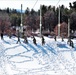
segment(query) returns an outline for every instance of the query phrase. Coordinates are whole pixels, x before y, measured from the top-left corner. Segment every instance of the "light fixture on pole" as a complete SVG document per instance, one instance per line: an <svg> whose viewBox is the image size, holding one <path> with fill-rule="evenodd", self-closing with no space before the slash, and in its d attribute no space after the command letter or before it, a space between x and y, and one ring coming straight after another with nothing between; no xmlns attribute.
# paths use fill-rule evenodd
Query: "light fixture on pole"
<svg viewBox="0 0 76 75"><path fill-rule="evenodd" d="M42 34L41 28L42 30L42 21L41 23L42 17L42 13L41 15L42 10L41 12L42 8L40 4L40 38Z"/></svg>
<svg viewBox="0 0 76 75"><path fill-rule="evenodd" d="M21 21L20 28L21 26L20 33L21 31L21 36L22 38L23 29L22 18L22 3L21 6Z"/></svg>
<svg viewBox="0 0 76 75"><path fill-rule="evenodd" d="M60 37L60 4L59 6L59 10L58 21L58 37Z"/></svg>
<svg viewBox="0 0 76 75"><path fill-rule="evenodd" d="M22 3L21 6L21 23L19 28L19 25L17 29L16 29L18 33L18 39L17 43L20 42L20 37L22 37L23 30L22 19Z"/></svg>
<svg viewBox="0 0 76 75"><path fill-rule="evenodd" d="M17 43L20 42L21 44L20 39L20 27L18 27L20 26L16 27L16 30L18 34L17 35L18 39Z"/></svg>
<svg viewBox="0 0 76 75"><path fill-rule="evenodd" d="M21 6L21 25L20 23L21 28L21 32L23 32L23 28L22 19L22 3Z"/></svg>
<svg viewBox="0 0 76 75"><path fill-rule="evenodd" d="M68 38L70 35L70 19L68 17Z"/></svg>

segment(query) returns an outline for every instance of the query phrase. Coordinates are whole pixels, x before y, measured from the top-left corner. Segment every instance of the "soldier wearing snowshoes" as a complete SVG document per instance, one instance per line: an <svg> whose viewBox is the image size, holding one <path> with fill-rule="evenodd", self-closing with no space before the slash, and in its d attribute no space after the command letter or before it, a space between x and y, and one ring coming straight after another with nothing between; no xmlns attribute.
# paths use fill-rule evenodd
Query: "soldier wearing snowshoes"
<svg viewBox="0 0 76 75"><path fill-rule="evenodd" d="M37 45L35 37L33 35L33 42L36 46Z"/></svg>
<svg viewBox="0 0 76 75"><path fill-rule="evenodd" d="M42 37L42 45L46 44L45 43L45 40L43 36Z"/></svg>
<svg viewBox="0 0 76 75"><path fill-rule="evenodd" d="M64 40L63 35L62 37L62 43Z"/></svg>
<svg viewBox="0 0 76 75"><path fill-rule="evenodd" d="M21 43L20 40L20 34L18 29L18 36L17 36L18 38L17 45L19 41L20 44Z"/></svg>
<svg viewBox="0 0 76 75"><path fill-rule="evenodd" d="M68 44L73 48L74 48L74 44L72 40L69 38L67 42L67 44Z"/></svg>
<svg viewBox="0 0 76 75"><path fill-rule="evenodd" d="M55 35L54 38L56 42L57 40L56 36Z"/></svg>
<svg viewBox="0 0 76 75"><path fill-rule="evenodd" d="M3 41L3 32L1 32L1 38Z"/></svg>
<svg viewBox="0 0 76 75"><path fill-rule="evenodd" d="M24 36L24 43L28 43L28 41L26 36Z"/></svg>
<svg viewBox="0 0 76 75"><path fill-rule="evenodd" d="M72 40L71 39L71 44L70 44L72 48L74 48L74 44Z"/></svg>

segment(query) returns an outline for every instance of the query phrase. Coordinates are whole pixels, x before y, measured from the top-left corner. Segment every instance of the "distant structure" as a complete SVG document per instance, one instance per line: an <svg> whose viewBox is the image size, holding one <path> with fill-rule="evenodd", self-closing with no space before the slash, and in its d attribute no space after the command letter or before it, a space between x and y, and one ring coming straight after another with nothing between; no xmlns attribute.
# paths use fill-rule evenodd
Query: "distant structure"
<svg viewBox="0 0 76 75"><path fill-rule="evenodd" d="M60 24L60 37L65 37L63 38L68 37L68 24L64 22ZM55 35L58 36L58 25L56 25L56 27L54 29Z"/></svg>

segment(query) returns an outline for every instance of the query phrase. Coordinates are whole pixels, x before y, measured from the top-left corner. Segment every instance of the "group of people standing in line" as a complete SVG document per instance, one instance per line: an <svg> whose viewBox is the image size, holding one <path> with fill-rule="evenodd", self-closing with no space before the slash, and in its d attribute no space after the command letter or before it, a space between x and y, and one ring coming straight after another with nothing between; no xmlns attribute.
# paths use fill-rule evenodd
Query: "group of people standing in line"
<svg viewBox="0 0 76 75"><path fill-rule="evenodd" d="M68 38L67 44L73 48L74 48L74 44L72 40L70 39L72 38ZM43 36L41 36L42 44L43 46L45 44L45 40ZM36 39L33 35L33 42L36 46L37 44ZM25 43L28 43L27 37L25 37L24 40ZM57 40L56 35L54 38L56 42ZM62 36L62 41L63 43L64 39Z"/></svg>
<svg viewBox="0 0 76 75"><path fill-rule="evenodd" d="M74 48L74 44L72 40L70 39L72 38L68 38L67 44L73 48ZM41 36L42 44L43 46L45 44L45 40L43 36ZM24 43L28 43L27 37L26 36L22 37L24 38ZM36 46L37 44L36 39L33 35L33 42ZM3 33L1 33L1 38L3 41ZM55 35L54 40L57 41L57 37ZM19 37L17 43L21 41L20 40ZM62 38L62 43L64 40L62 36Z"/></svg>
<svg viewBox="0 0 76 75"><path fill-rule="evenodd" d="M36 39L33 35L33 42L36 46L37 44ZM43 36L41 37L42 41L42 45L44 45L45 44L45 40ZM24 43L28 43L27 37L25 35L24 39Z"/></svg>
<svg viewBox="0 0 76 75"><path fill-rule="evenodd" d="M24 43L28 43L27 36L23 36L24 40ZM33 35L33 42L36 46L37 44L36 39ZM45 43L45 40L43 36L41 36L42 40L42 45L46 44ZM18 39L17 44L18 42L21 43L20 41L20 37L18 33ZM3 40L3 33L0 34L2 35L0 35L2 40ZM9 36L9 38L10 38L10 37Z"/></svg>

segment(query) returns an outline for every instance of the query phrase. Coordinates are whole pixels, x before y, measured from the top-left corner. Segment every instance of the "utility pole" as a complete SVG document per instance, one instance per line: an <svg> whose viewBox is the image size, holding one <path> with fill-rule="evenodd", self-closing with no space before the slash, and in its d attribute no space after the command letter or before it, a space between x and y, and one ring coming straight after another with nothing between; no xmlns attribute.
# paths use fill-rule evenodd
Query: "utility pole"
<svg viewBox="0 0 76 75"><path fill-rule="evenodd" d="M21 35L22 37L23 29L22 18L22 3L21 6L21 25L20 23L21 31Z"/></svg>
<svg viewBox="0 0 76 75"><path fill-rule="evenodd" d="M42 29L41 31L42 27L42 13L41 15L42 11L42 8L40 4L40 38L42 34Z"/></svg>
<svg viewBox="0 0 76 75"><path fill-rule="evenodd" d="M68 17L68 38L70 35L70 19Z"/></svg>
<svg viewBox="0 0 76 75"><path fill-rule="evenodd" d="M18 32L18 39L17 43L20 42L21 44L20 40L20 37L22 37L23 30L22 19L22 3L21 5L21 21L20 28L19 26L17 30Z"/></svg>
<svg viewBox="0 0 76 75"><path fill-rule="evenodd" d="M58 39L60 36L60 4L59 6L59 10L58 21Z"/></svg>

